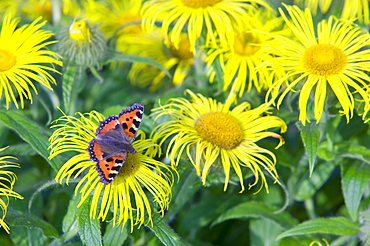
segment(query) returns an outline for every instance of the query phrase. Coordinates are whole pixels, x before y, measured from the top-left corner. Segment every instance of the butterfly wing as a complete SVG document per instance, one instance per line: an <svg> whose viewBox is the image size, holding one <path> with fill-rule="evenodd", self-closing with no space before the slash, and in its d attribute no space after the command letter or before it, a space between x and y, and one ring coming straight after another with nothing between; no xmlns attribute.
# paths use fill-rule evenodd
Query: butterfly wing
<svg viewBox="0 0 370 246"><path fill-rule="evenodd" d="M123 165L125 161L127 156L127 152L123 151L117 154L113 155L104 152L104 147L98 139L94 139L90 142L88 150L90 157L92 161L96 162L96 169L98 172L100 177L100 181L105 184L111 183L119 172Z"/></svg>
<svg viewBox="0 0 370 246"><path fill-rule="evenodd" d="M135 138L140 125L141 121L144 111L144 105L140 103L134 103L131 107L122 110L119 115L119 122L122 127L124 133L129 143L133 142Z"/></svg>
<svg viewBox="0 0 370 246"><path fill-rule="evenodd" d="M104 120L99 122L99 126L96 131L97 138L91 140L87 149L91 160L96 163L96 169L100 176L100 181L105 184L111 183L119 172L127 157L127 153L136 153L131 144L134 140L137 132L139 128L144 111L144 107L143 104L135 103L131 107L122 110L119 116L113 115L108 117Z"/></svg>

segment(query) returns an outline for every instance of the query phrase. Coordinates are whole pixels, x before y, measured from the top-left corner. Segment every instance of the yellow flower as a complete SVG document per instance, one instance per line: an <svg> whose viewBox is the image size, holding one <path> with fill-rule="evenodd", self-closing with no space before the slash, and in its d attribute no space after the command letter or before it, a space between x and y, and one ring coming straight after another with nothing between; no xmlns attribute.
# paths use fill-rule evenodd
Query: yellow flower
<svg viewBox="0 0 370 246"><path fill-rule="evenodd" d="M60 39L58 45L58 49L59 53L63 56L64 62L67 64L71 63L80 66L84 68L88 67L99 66L102 60L105 56L107 48L106 41L101 31L99 31L97 25L90 25L87 20L80 20L72 23L69 27L61 31L59 35Z"/></svg>
<svg viewBox="0 0 370 246"><path fill-rule="evenodd" d="M172 83L177 86L181 85L186 77L190 75L194 62L194 56L190 49L189 42L186 34L182 33L179 49L176 49L173 43L163 37L163 35L158 31L154 31L150 33L145 33L136 36L136 39L133 39L129 42L126 40L126 44L119 45L118 48L125 45L127 48L127 42L130 45L126 53L139 55L151 58L159 62L166 69L173 73ZM158 89L162 85L166 75L163 71L155 70L154 72L151 66L137 63L135 63L130 70L129 77L132 83L144 86L150 85L150 89L154 91Z"/></svg>
<svg viewBox="0 0 370 246"><path fill-rule="evenodd" d="M316 15L318 7L320 8L321 13L326 13L329 9L331 5L332 1L333 0L294 0L294 3L297 5L301 6L303 1L304 3L304 7L310 9L313 15Z"/></svg>
<svg viewBox="0 0 370 246"><path fill-rule="evenodd" d="M0 223L0 227L4 228L4 229L7 233L11 232L9 227L5 222L4 220L6 216L8 204L9 204L9 197L15 197L13 198L23 199L23 197L14 191L13 190L14 185L17 178L15 174L12 172L7 170L3 170L1 169L6 169L10 167L15 167L19 168L19 164L8 160L11 159L16 159L15 157L9 156L0 156L0 181L1 179L0 186L0 206L1 214ZM0 152L7 148L0 148Z"/></svg>
<svg viewBox="0 0 370 246"><path fill-rule="evenodd" d="M341 17L345 19L351 19L355 17L357 18L359 22L364 24L367 25L370 23L370 5L369 0L345 0L345 2L342 11L342 15Z"/></svg>
<svg viewBox="0 0 370 246"><path fill-rule="evenodd" d="M129 153L124 164L116 177L111 183L106 185L100 181L99 173L96 169L96 163L91 161L87 149L91 140L96 137L95 133L100 121L106 119L103 115L94 111L85 114L77 113L79 117L67 116L65 115L54 122L53 128L57 128L50 138L50 159L65 152L72 152L77 154L72 157L64 164L56 175L55 180L61 184L64 180L67 185L72 177L76 178L81 177L74 192L82 194L78 206L81 206L89 196L93 196L90 208L90 217L93 219L97 218L103 221L112 220L115 225L125 225L129 219L132 231L134 224L139 227L143 224L151 223L152 218L151 214L153 209L145 190L152 195L150 197L158 206L158 212L163 214L164 210L168 209L171 196L172 175L171 168L153 158L159 149L157 145L152 145L153 141L149 139L145 139L144 133L140 130L135 141L131 145L136 149L137 153L133 154Z"/></svg>
<svg viewBox="0 0 370 246"><path fill-rule="evenodd" d="M53 21L53 8L53 4L57 3L56 1L48 0L28 0L24 1L20 0L16 0L19 1L18 6L20 7L22 14L26 15L31 19L37 18L41 16L45 19L49 21ZM76 1L68 0L62 0L58 1L61 14L66 15L74 15L78 14L81 10ZM13 1L15 0L10 0Z"/></svg>
<svg viewBox="0 0 370 246"><path fill-rule="evenodd" d="M278 175L275 168L276 159L274 154L268 150L258 146L256 142L267 137L274 137L280 140L278 147L284 143L282 137L276 133L265 130L279 126L284 133L287 127L283 120L274 116L263 116L270 108L265 104L250 110L250 106L247 102L237 105L231 110L231 102L235 100L235 95L231 94L225 104L220 103L215 100L188 91L191 97L192 101L182 98L176 98L172 99L165 105L157 108L153 110L157 120L161 116L168 116L172 118L168 121L160 124L153 130L153 139L163 144L165 140L170 139L166 153L170 157L173 164L178 166L182 153L185 151L190 161L196 169L198 176L200 176L203 184L205 184L207 176L210 171L212 166L216 166L215 163L221 163L225 177L225 181L224 190L226 190L230 177L230 170L233 169L240 181L241 189L240 193L244 191L243 179L244 179L242 168L246 167L251 170L255 178L254 184L248 184L251 187L257 184L261 178L262 183L258 191L264 187L268 192L268 187L263 170L266 170L273 178L278 183Z"/></svg>
<svg viewBox="0 0 370 246"><path fill-rule="evenodd" d="M101 24L100 29L102 32L108 36L112 36L116 31L118 35L131 34L141 33L142 31L140 23L133 23L141 20L140 11L142 4L142 0L131 0L127 1L117 0L109 0L100 2L91 0L86 3L84 7L86 10L86 18L92 19L95 24Z"/></svg>
<svg viewBox="0 0 370 246"><path fill-rule="evenodd" d="M207 52L207 63L210 68L208 75L209 75L212 82L216 73L212 65L217 60L219 61L222 69L223 77L223 90L227 90L231 85L234 92L239 92L239 96L241 97L245 91L250 91L254 86L259 93L263 89L268 89L271 85L271 72L266 69L255 70L264 60L267 60L273 58L260 47L264 45L269 46L274 46L275 41L272 36L272 35L282 31L282 20L274 16L272 13L266 14L266 10L260 10L244 18L246 18L250 24L247 28L240 30L234 39L234 44L233 49L218 47L211 47ZM279 71L276 71L274 76L278 77Z"/></svg>
<svg viewBox="0 0 370 246"><path fill-rule="evenodd" d="M297 41L281 36L276 37L280 42L279 48L266 47L267 51L272 53L276 57L267 61L264 65L269 66L274 70L281 70L286 72L285 76L273 84L267 94L266 101L270 95L274 100L278 95L280 88L287 84L277 102L278 108L287 93L294 93L299 89L299 108L300 112L299 119L303 124L311 119L311 115L307 111L307 105L312 91L314 90L314 111L313 116L318 124L322 116L327 95L333 92L340 104L342 109L340 112L345 115L348 121L353 115L355 100L353 94L359 95L364 102L366 112L369 108L369 98L363 87L367 86L370 77L365 73L370 71L370 49L363 49L370 44L370 35L364 33L357 27L348 22L339 21L330 16L328 20L322 20L315 31L310 11L307 8L304 12L295 6L285 6L291 18L290 20L281 8L280 11L287 25L293 32Z"/></svg>
<svg viewBox="0 0 370 246"><path fill-rule="evenodd" d="M47 21L39 23L40 18L36 20L29 25L25 25L17 29L16 28L19 22L19 19L11 19L10 15L6 15L4 19L2 26L0 37L0 99L4 98L7 110L11 101L19 108L17 98L18 96L22 109L24 106L24 98L28 99L32 102L32 98L31 89L37 92L34 82L35 81L52 90L51 84L56 84L55 80L49 72L59 72L52 67L55 64L62 66L62 62L57 60L58 56L57 54L44 48L56 41L47 41L53 34L49 31L39 30Z"/></svg>
<svg viewBox="0 0 370 246"><path fill-rule="evenodd" d="M250 12L256 9L257 4L268 6L264 0L251 0L247 1L235 0L150 0L144 3L142 11L143 15L143 26L145 30L153 30L156 21L161 20L163 32L168 36L170 42L174 44L175 48L178 49L180 44L180 39L182 31L186 31L189 37L190 47L191 51L195 51L196 43L197 39L201 36L202 32L205 32L206 43L211 42L216 45L216 37L219 37L222 46L231 46L234 42L234 28L239 29L245 24L243 20L244 16Z"/></svg>

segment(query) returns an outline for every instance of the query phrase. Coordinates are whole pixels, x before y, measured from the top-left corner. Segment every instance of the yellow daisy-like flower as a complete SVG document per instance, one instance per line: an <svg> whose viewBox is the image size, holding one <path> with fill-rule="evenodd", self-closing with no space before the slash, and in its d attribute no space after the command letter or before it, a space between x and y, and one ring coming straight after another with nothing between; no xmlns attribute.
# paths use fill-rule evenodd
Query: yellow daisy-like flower
<svg viewBox="0 0 370 246"><path fill-rule="evenodd" d="M8 14L4 19L2 26L0 37L0 101L4 96L7 110L11 101L19 108L17 97L19 98L21 107L24 108L24 98L28 99L32 102L32 98L31 89L37 92L34 82L35 81L52 90L51 84L56 84L55 78L48 72L54 72L58 73L58 71L52 67L55 64L62 66L62 62L57 60L58 56L57 54L44 48L56 41L46 41L54 35L51 31L39 30L47 21L39 23L40 18L36 20L29 25L25 25L17 29L19 19L12 19Z"/></svg>
<svg viewBox="0 0 370 246"><path fill-rule="evenodd" d="M177 86L182 84L185 78L189 75L194 63L194 54L190 50L189 42L186 34L182 34L179 47L177 50L173 43L163 37L163 35L158 31L154 31L150 33L145 33L134 39L130 43L129 53L151 58L157 61L173 74L172 83ZM135 63L132 67L129 73L129 77L133 84L139 84L143 86L150 84L151 90L156 91L163 83L164 77L166 76L165 72L156 69L156 72L148 73L151 69L149 65Z"/></svg>
<svg viewBox="0 0 370 246"><path fill-rule="evenodd" d="M289 28L293 31L297 41L281 36L276 37L280 42L279 49L266 47L267 51L271 53L277 57L269 60L264 65L271 66L273 70L282 70L287 73L284 77L273 84L267 94L266 101L270 95L274 100L278 95L280 88L287 84L277 102L278 108L287 93L293 93L300 89L299 96L299 108L300 112L299 119L303 124L310 119L310 115L307 111L307 105L312 91L314 90L314 111L313 115L317 123L321 119L327 95L329 93L333 92L340 104L342 109L340 112L345 115L348 121L353 115L355 100L353 94L359 95L364 102L365 112L370 108L369 99L368 95L364 89L367 85L370 78L366 73L370 71L370 49L363 49L370 44L370 35L364 33L357 27L348 22L339 21L331 17L327 20L321 21L317 27L317 35L316 35L310 11L307 8L304 12L295 6L285 6L291 18L290 20L281 8L280 10L281 14Z"/></svg>
<svg viewBox="0 0 370 246"><path fill-rule="evenodd" d="M168 121L160 124L153 130L153 139L163 144L165 140L170 139L166 153L170 157L173 164L178 165L182 154L185 151L190 161L196 169L198 176L200 176L203 184L205 184L207 176L212 166L216 166L216 162L221 162L225 177L225 181L224 190L226 190L230 177L231 168L235 172L240 181L241 189L240 193L244 191L243 179L244 179L242 168L246 167L251 170L255 178L254 184L248 184L251 187L257 184L261 178L262 182L259 190L265 187L268 193L268 187L263 170L265 170L278 182L278 175L275 168L276 159L274 154L269 150L259 147L256 142L267 137L274 137L280 140L278 147L284 143L283 137L276 133L265 130L276 127L281 128L281 132L285 132L287 127L283 120L275 116L262 116L271 108L266 104L262 105L254 109L250 109L250 104L245 102L238 105L231 109L231 104L235 99L235 95L231 94L225 104L220 103L215 100L188 91L191 97L192 101L182 98L176 98L172 99L165 105L157 108L153 110L157 120L160 116L168 116L172 118Z"/></svg>
<svg viewBox="0 0 370 246"><path fill-rule="evenodd" d="M24 1L20 0L16 0L19 1L18 6L21 13L28 16L28 18L33 19L37 18L41 16L45 19L49 21L53 21L53 16L55 21L56 14L69 15L75 15L81 12L81 8L76 1L68 0L62 0L57 2L52 0L28 0ZM60 10L60 13L54 12L53 14L53 7L55 7L58 6ZM54 6L53 4L59 4ZM58 20L61 18L58 16ZM10 1L14 1L14 0L10 0Z"/></svg>
<svg viewBox="0 0 370 246"><path fill-rule="evenodd" d="M365 23L363 24L368 25L370 22L370 1L368 0L345 0L344 5L342 11L342 15L341 17L345 19L351 19L354 17L356 17L360 23Z"/></svg>
<svg viewBox="0 0 370 246"><path fill-rule="evenodd" d="M127 34L134 34L141 33L142 31L140 23L133 24L133 22L139 21L141 20L140 11L142 4L142 0L128 1L116 0L98 1L88 0L84 6L86 13L86 18L90 18L97 24L101 24L100 30L108 36L112 36L116 31L118 35Z"/></svg>
<svg viewBox="0 0 370 246"><path fill-rule="evenodd" d="M266 14L266 11L261 10L246 17L250 23L250 28L239 31L239 34L235 36L233 49L218 47L215 48L211 47L207 52L207 63L210 68L208 75L210 76L210 80L212 81L216 73L212 66L217 59L220 63L223 74L223 90L227 90L232 84L232 87L235 92L239 92L239 96L243 95L244 91L250 91L254 86L259 93L263 89L268 89L271 85L271 80L272 73L266 69L255 70L264 60L266 60L273 58L260 47L264 45L269 46L274 46L275 41L272 36L274 34L282 33L282 19L275 17L272 13ZM275 71L274 76L278 75L280 71Z"/></svg>
<svg viewBox="0 0 370 246"><path fill-rule="evenodd" d="M172 169L159 161L152 159L159 149L150 139L146 139L143 132L139 131L137 138L132 146L136 149L137 153L133 154L129 153L119 173L111 183L106 185L100 181L99 173L96 169L96 163L90 160L89 154L86 150L91 140L96 137L95 133L100 121L106 119L103 115L94 111L85 114L77 113L79 117L67 116L65 115L54 122L53 128L57 128L50 138L50 149L51 147L50 159L65 152L73 152L77 154L72 157L64 164L56 175L55 180L61 184L64 179L67 185L71 177L81 177L81 179L76 187L75 192L79 192L81 196L78 206L81 206L89 196L92 196L90 211L90 217L93 219L97 218L103 221L112 220L115 225L125 225L130 219L131 231L134 225L142 226L140 225L151 223L152 206L148 196L145 192L146 189L152 196L152 201L158 205L158 212L163 213L168 208L171 196L172 174ZM109 211L113 212L109 216Z"/></svg>
<svg viewBox="0 0 370 246"><path fill-rule="evenodd" d="M170 42L174 44L177 50L180 44L181 32L186 31L188 35L190 44L190 49L195 52L196 40L205 32L206 43L211 42L216 45L216 39L218 36L222 46L231 46L234 42L234 28L239 29L245 25L243 20L245 15L256 9L257 4L268 7L267 3L263 0L251 0L247 1L235 0L151 0L144 3L142 11L143 15L143 26L145 30L153 30L156 21L161 20L163 32L168 36Z"/></svg>
<svg viewBox="0 0 370 246"><path fill-rule="evenodd" d="M301 6L304 1L304 7L310 9L313 15L316 15L318 7L319 8L320 8L321 13L326 13L329 9L331 5L332 1L333 0L294 0L294 3L297 5Z"/></svg>
<svg viewBox="0 0 370 246"><path fill-rule="evenodd" d="M9 204L9 197L15 197L13 198L23 199L23 197L14 191L13 190L14 185L17 178L15 174L13 172L6 170L7 168L20 167L17 163L10 161L12 159L16 159L15 157L9 156L1 156L0 159L0 181L1 179L0 186L0 208L1 212L0 223L0 227L4 228L4 230L8 233L10 233L10 229L8 225L6 224L4 220L6 216L8 204ZM0 152L7 148L0 148Z"/></svg>

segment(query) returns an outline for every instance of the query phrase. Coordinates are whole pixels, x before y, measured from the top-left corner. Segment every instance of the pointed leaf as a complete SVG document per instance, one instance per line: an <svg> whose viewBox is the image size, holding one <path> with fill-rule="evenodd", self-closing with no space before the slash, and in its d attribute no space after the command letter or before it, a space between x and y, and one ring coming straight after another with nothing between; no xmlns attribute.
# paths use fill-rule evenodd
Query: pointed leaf
<svg viewBox="0 0 370 246"><path fill-rule="evenodd" d="M320 134L321 136L320 130L317 124L313 122L311 123L307 123L307 125L303 125L302 123L298 122L296 125L300 131L302 139L305 149L306 150L308 154L309 168L309 176L311 177L314 168L317 155L317 152L320 140Z"/></svg>
<svg viewBox="0 0 370 246"><path fill-rule="evenodd" d="M306 174L302 177L302 181L297 186L296 192L294 195L294 199L301 201L311 197L318 191L327 180L333 171L335 167L335 163L333 162L324 162L326 163L321 163L311 177L308 177L308 173Z"/></svg>
<svg viewBox="0 0 370 246"><path fill-rule="evenodd" d="M78 209L78 219L79 233L81 240L85 246L86 245L97 246L102 245L102 240L100 227L100 223L98 219L91 219L90 216L90 206L91 198L89 198L85 200L85 201Z"/></svg>
<svg viewBox="0 0 370 246"><path fill-rule="evenodd" d="M114 56L108 59L105 63L108 63L114 61L125 61L135 63L141 63L156 67L157 68L162 71L169 77L171 78L172 77L168 70L164 67L160 63L153 59L152 58L135 55L130 55L126 54L124 55Z"/></svg>
<svg viewBox="0 0 370 246"><path fill-rule="evenodd" d="M9 128L14 130L23 140L30 144L32 148L36 150L43 158L49 162L53 169L57 172L62 164L61 163L58 157L51 159L53 160L48 160L49 153L48 150L49 145L47 137L45 136L43 132L38 125L25 117L18 114L14 112L6 110L0 110L0 121L4 124Z"/></svg>
<svg viewBox="0 0 370 246"><path fill-rule="evenodd" d="M353 221L357 221L358 215L358 211L360 204L361 199L363 195L364 190L368 183L370 179L370 169L369 165L361 164L360 163L351 161L352 162L341 165L341 172L342 178L341 180L343 193L345 202L350 216Z"/></svg>
<svg viewBox="0 0 370 246"><path fill-rule="evenodd" d="M108 223L106 230L106 231L103 238L104 246L112 246L121 245L124 243L128 236L129 232L129 226L130 225L126 224L123 229L122 226L115 227L114 228L113 223Z"/></svg>
<svg viewBox="0 0 370 246"><path fill-rule="evenodd" d="M297 224L299 222L295 218L291 217L288 213L282 212L277 214L273 213L278 209L271 206L257 202L248 202L236 206L228 210L219 216L212 224L213 226L222 222L230 219L247 218L263 218L268 219L275 222L283 228L289 228Z"/></svg>
<svg viewBox="0 0 370 246"><path fill-rule="evenodd" d="M334 217L332 218L321 218L309 220L302 223L282 233L278 236L276 240L279 240L285 237L310 234L313 233L323 233L344 236L353 236L359 234L360 230L359 226L350 221L344 217Z"/></svg>
<svg viewBox="0 0 370 246"><path fill-rule="evenodd" d="M156 236L164 245L169 246L176 246L185 245L185 244L181 242L181 240L177 234L170 228L162 217L158 214L153 214L152 219L152 225L148 225L147 227L151 230L153 231Z"/></svg>
<svg viewBox="0 0 370 246"><path fill-rule="evenodd" d="M43 232L45 236L50 237L54 237L54 238L58 237L58 233L57 231L52 225L36 216L30 213L17 210L13 209L10 207L8 207L8 213L7 211L6 221L9 225L11 227L16 226L20 226L28 228L34 228L39 229Z"/></svg>

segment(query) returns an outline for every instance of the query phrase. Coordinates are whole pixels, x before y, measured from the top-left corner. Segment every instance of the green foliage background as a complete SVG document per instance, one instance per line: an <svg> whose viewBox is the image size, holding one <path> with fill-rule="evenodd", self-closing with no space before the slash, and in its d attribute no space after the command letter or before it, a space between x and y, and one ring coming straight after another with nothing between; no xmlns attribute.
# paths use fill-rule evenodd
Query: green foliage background
<svg viewBox="0 0 370 246"><path fill-rule="evenodd" d="M368 224L370 195L369 183L370 177L370 147L369 124L364 123L360 117L355 116L346 124L344 116L324 117L318 125L314 123L303 125L297 121L298 117L296 97L284 102L279 111L275 109L274 114L284 119L288 125L288 132L282 135L287 143L275 151L275 140L261 140L260 145L275 152L277 159L277 168L282 185L273 184L273 180L268 180L270 193L263 191L256 194L254 188L241 193L236 179L230 183L227 191L223 191L223 173L211 173L204 188L190 163L182 162L178 169L180 178L174 184L171 204L163 219L155 213L153 224L130 232L128 228L114 227L109 223L90 219L88 203L77 208L77 197L74 193L75 180L69 186L56 184L53 180L56 173L69 156L62 156L49 160L48 138L51 134L50 123L62 115L56 106L63 105L63 77L54 73L59 82L52 92L38 86L39 95L35 95L33 105L27 104L24 109L0 109L0 146L11 146L0 154L16 156L22 167L14 172L19 176L14 190L24 196L24 200L11 200L5 221L12 227L10 235L0 229L0 245L197 245L201 246L222 245L308 245L314 241L325 246L324 238L332 245L357 245L361 243L360 235L370 235ZM111 50L105 65L98 71L103 83L88 69L83 73L79 87L72 87L77 96L70 112L87 112L94 109L106 115L114 114L136 102L144 103L146 110L141 129L149 134L155 124L149 116L150 109L158 105L158 98L163 102L172 97L184 97L184 90L189 89L202 95L224 101L228 92L222 92L220 82L209 84L203 67L198 68L199 73L195 76L188 76L182 85L177 87L171 85L170 76L172 71L168 71L165 86L153 93L149 89L132 86L126 76L133 63L146 63L163 70L162 66L151 59L121 54L117 55ZM249 101L254 108L264 101L264 94L253 90L238 101ZM112 59L126 62L120 69L112 69L108 63ZM245 183L253 182L253 178L246 175ZM57 32L56 27L49 24L48 28ZM270 1L274 6L278 6L280 1ZM329 110L339 105L333 105Z"/></svg>

